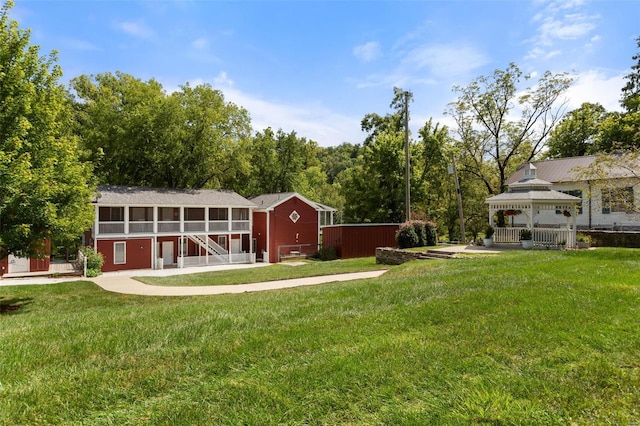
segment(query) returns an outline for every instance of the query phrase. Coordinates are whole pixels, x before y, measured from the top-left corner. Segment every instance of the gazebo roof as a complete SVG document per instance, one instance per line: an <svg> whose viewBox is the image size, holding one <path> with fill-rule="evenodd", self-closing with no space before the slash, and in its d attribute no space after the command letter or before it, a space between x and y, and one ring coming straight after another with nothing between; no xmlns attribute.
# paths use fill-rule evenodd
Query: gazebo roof
<svg viewBox="0 0 640 426"><path fill-rule="evenodd" d="M582 199L577 197L557 191L551 189L552 183L536 178L536 167L530 163L524 169L524 177L518 181L510 184L508 192L502 193L486 199L486 203L492 205L498 205L540 204L578 204Z"/></svg>

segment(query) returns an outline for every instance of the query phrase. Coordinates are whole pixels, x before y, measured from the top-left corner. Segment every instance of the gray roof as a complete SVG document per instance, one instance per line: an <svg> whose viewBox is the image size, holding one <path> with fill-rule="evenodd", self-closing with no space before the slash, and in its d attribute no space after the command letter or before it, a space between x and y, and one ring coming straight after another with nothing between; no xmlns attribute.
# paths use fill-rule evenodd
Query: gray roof
<svg viewBox="0 0 640 426"><path fill-rule="evenodd" d="M522 192L518 191L502 193L486 199L486 203L494 204L499 203L516 203L520 202L547 203L551 203L555 202L562 203L577 203L581 201L580 198L557 191L553 190L546 190L538 191L537 190Z"/></svg>
<svg viewBox="0 0 640 426"><path fill-rule="evenodd" d="M581 176L574 168L588 168L593 164L597 157L595 156L580 156L532 162L536 169L536 174L537 178L553 183L582 181L587 179ZM520 180L524 177L524 169L528 163L524 163L507 179L506 184L509 185ZM633 175L628 170L616 169L611 170L611 177L632 177Z"/></svg>
<svg viewBox="0 0 640 426"><path fill-rule="evenodd" d="M201 189L194 190L188 189L155 188L139 187L112 186L98 186L94 203L106 205L165 206L202 206L225 207L255 207L254 203L232 191Z"/></svg>
<svg viewBox="0 0 640 426"><path fill-rule="evenodd" d="M277 193L258 195L249 199L257 206L258 209L265 210L270 210L282 203L294 197L297 197L314 208L318 211L336 211L336 209L310 200L295 192L288 192L284 193Z"/></svg>

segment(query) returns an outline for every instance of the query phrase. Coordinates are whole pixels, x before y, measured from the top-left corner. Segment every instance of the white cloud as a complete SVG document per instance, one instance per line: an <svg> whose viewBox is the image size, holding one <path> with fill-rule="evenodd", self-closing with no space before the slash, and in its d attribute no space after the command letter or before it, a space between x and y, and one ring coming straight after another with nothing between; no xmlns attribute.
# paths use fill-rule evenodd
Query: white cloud
<svg viewBox="0 0 640 426"><path fill-rule="evenodd" d="M610 77L606 76L603 72L595 70L591 70L578 74L574 83L567 92L568 106L568 110L579 108L582 103L586 102L595 103L599 103L608 111L617 111L621 110L619 102L622 87L624 86L624 74Z"/></svg>
<svg viewBox="0 0 640 426"><path fill-rule="evenodd" d="M538 29L540 35L539 42L545 45L551 45L556 39L565 40L575 40L588 34L596 28L595 17L581 14L568 14L559 19L552 17L545 18Z"/></svg>
<svg viewBox="0 0 640 426"><path fill-rule="evenodd" d="M463 75L488 63L489 59L481 52L471 46L462 44L431 44L419 46L409 51L402 62L418 70L427 69L438 77L444 77L456 75Z"/></svg>
<svg viewBox="0 0 640 426"><path fill-rule="evenodd" d="M119 22L114 25L119 30L129 35L139 38L147 39L153 36L153 31L149 28L142 22L138 21L138 22L125 21L123 22Z"/></svg>
<svg viewBox="0 0 640 426"><path fill-rule="evenodd" d="M356 58L363 62L369 62L373 61L381 56L382 53L380 44L376 42L367 42L367 43L353 47L353 53Z"/></svg>
<svg viewBox="0 0 640 426"><path fill-rule="evenodd" d="M208 39L204 37L202 37L192 41L191 46L196 49L198 50L202 50L207 48L209 44Z"/></svg>
<svg viewBox="0 0 640 426"><path fill-rule="evenodd" d="M72 50L81 51L96 51L101 49L94 44L90 42L85 40L73 39L65 39L61 41L65 46Z"/></svg>
<svg viewBox="0 0 640 426"><path fill-rule="evenodd" d="M234 82L230 79L225 71L221 71L213 80L214 85L219 86L224 86L229 87L233 86Z"/></svg>

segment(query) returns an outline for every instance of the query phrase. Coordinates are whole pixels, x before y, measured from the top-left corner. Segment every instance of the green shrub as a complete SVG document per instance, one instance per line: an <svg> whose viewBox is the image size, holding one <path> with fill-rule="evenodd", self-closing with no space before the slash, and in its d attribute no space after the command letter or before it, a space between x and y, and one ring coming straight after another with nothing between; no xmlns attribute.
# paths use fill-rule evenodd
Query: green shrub
<svg viewBox="0 0 640 426"><path fill-rule="evenodd" d="M485 233L485 238L492 238L492 237L494 234L494 228L490 225L486 228Z"/></svg>
<svg viewBox="0 0 640 426"><path fill-rule="evenodd" d="M82 254L86 259L86 269L87 277L93 277L97 276L101 273L101 269L104 263L103 255L91 247L87 246L80 250ZM82 267L85 265L81 265Z"/></svg>
<svg viewBox="0 0 640 426"><path fill-rule="evenodd" d="M322 246L318 252L318 257L321 261L325 261L336 260L337 258L337 252L335 247L331 246Z"/></svg>
<svg viewBox="0 0 640 426"><path fill-rule="evenodd" d="M424 222L425 232L425 246L433 246L437 245L437 226L435 222L429 221Z"/></svg>
<svg viewBox="0 0 640 426"><path fill-rule="evenodd" d="M404 222L400 227L400 228L396 234L396 240L398 244L399 248L408 248L417 247L419 239L414 227L411 222Z"/></svg>
<svg viewBox="0 0 640 426"><path fill-rule="evenodd" d="M413 226L415 232L418 239L417 244L416 242L416 247L421 247L426 245L426 237L425 222L421 220L412 220L407 223Z"/></svg>

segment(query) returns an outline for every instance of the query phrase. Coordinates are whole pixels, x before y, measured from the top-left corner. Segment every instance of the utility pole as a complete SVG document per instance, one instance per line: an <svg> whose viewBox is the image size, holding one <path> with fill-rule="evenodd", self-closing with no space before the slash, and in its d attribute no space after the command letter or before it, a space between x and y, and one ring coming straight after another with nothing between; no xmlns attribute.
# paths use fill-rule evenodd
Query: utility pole
<svg viewBox="0 0 640 426"><path fill-rule="evenodd" d="M411 94L408 90L403 92L404 98L404 116L405 138L405 213L406 221L412 220L411 219L410 186L410 158L409 135L409 129L408 125L409 119L409 113L408 104Z"/></svg>

